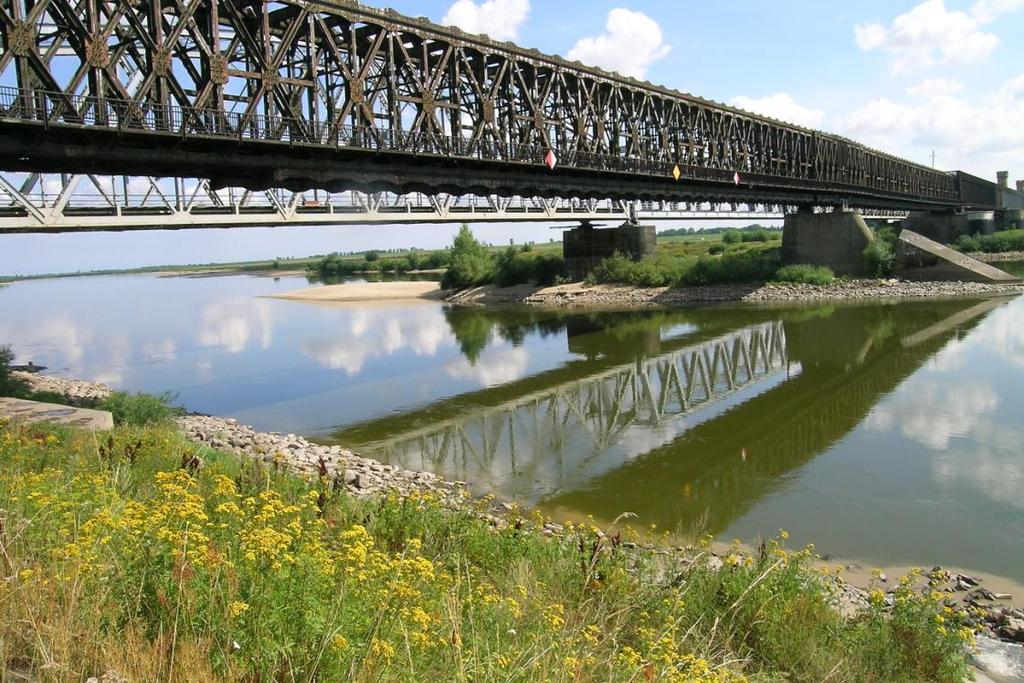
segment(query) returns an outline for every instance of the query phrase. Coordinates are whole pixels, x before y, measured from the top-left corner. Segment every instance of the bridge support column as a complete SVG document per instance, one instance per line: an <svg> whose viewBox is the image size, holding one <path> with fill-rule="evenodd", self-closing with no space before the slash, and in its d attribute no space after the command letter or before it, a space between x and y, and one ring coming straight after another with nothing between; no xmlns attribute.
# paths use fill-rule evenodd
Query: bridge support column
<svg viewBox="0 0 1024 683"><path fill-rule="evenodd" d="M1016 229L1024 229L1024 209L1004 209L996 214L996 228L999 230Z"/></svg>
<svg viewBox="0 0 1024 683"><path fill-rule="evenodd" d="M584 222L581 226L565 232L563 236L563 254L569 275L572 280L582 280L605 258L619 253L637 261L655 254L656 248L656 232L654 226L626 224L616 228L596 229L588 222Z"/></svg>
<svg viewBox="0 0 1024 683"><path fill-rule="evenodd" d="M831 213L815 213L803 210L797 213L786 215L783 228L782 255L783 262L787 264L806 264L830 267L838 275L856 275L865 273L863 251L875 238L860 214L848 211L838 211Z"/></svg>
<svg viewBox="0 0 1024 683"><path fill-rule="evenodd" d="M995 214L990 211L958 214L947 212L912 212L907 219L901 221L901 227L922 235L934 241L946 244L954 243L961 235L970 234L990 234L996 230Z"/></svg>

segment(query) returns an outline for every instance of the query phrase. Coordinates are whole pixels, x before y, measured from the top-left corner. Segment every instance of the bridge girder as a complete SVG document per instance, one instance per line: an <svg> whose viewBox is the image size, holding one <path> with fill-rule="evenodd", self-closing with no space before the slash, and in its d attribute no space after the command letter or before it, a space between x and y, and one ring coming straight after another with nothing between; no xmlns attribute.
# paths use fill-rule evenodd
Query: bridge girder
<svg viewBox="0 0 1024 683"><path fill-rule="evenodd" d="M521 48L346 1L254 3L237 0L195 0L187 3L133 0L1 0L0 5L0 141L5 142L0 164L5 170L197 175L213 179L216 186L274 187L446 192L486 191L519 194L726 201L802 199L802 203L883 208L956 206L959 200L952 176L845 140ZM560 158L553 172L541 162L549 149ZM677 165L683 180L672 178Z"/></svg>
<svg viewBox="0 0 1024 683"><path fill-rule="evenodd" d="M604 221L616 224L634 216L643 221L724 219L777 219L798 209L795 205L755 202L636 201L484 195L366 193L353 191L334 193L318 190L295 192L279 189L255 191L237 187L215 188L205 179L110 176L79 174L0 173L0 233L52 233L76 231L110 231L228 227L260 227L285 225L404 224L467 222L541 222ZM879 218L903 218L905 213L891 211L872 214Z"/></svg>

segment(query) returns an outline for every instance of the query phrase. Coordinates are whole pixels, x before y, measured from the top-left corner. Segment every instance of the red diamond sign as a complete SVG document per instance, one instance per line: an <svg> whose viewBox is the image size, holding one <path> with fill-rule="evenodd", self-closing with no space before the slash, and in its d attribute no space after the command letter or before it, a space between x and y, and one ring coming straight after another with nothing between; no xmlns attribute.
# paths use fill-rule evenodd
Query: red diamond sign
<svg viewBox="0 0 1024 683"><path fill-rule="evenodd" d="M734 177L734 184L738 186L740 183L740 176L738 172L735 172Z"/></svg>
<svg viewBox="0 0 1024 683"><path fill-rule="evenodd" d="M544 158L544 162L550 170L554 170L554 169L558 162L558 159L553 150L548 150L548 151Z"/></svg>

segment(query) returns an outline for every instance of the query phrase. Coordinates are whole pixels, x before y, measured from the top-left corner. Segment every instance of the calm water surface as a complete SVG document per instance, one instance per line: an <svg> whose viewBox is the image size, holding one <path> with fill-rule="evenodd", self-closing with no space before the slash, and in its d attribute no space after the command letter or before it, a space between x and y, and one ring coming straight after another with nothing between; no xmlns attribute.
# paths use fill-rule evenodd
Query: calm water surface
<svg viewBox="0 0 1024 683"><path fill-rule="evenodd" d="M450 310L435 302L374 307L313 304L260 298L306 285L301 278L218 277L201 279L112 276L26 282L0 288L0 343L62 375L95 380L132 391L174 392L188 409L237 418L260 429L301 433L411 468L424 468L470 483L476 490L538 506L561 519L591 515L606 523L628 510L644 525L749 540L787 528L795 543L814 542L820 552L881 563L962 565L1024 582L1024 298L851 306L825 305L766 308L731 306L674 312L556 312L532 310Z"/></svg>

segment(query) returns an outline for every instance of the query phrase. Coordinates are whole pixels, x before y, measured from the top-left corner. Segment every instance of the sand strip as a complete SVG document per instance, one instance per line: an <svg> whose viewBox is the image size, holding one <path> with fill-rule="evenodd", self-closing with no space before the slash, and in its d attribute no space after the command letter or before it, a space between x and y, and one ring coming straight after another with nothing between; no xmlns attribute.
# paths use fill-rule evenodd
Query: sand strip
<svg viewBox="0 0 1024 683"><path fill-rule="evenodd" d="M354 283L313 287L271 296L268 298L317 302L368 302L418 300L442 300L443 293L438 282L422 281L400 281L402 282Z"/></svg>

